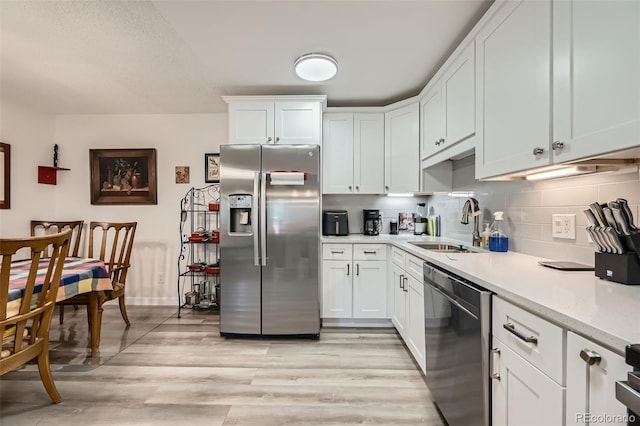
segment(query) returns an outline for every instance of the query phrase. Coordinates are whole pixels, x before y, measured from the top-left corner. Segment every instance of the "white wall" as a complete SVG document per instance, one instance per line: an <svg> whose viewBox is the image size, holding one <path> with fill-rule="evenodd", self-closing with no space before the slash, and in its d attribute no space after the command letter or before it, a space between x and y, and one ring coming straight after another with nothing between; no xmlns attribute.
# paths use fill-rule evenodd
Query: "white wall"
<svg viewBox="0 0 640 426"><path fill-rule="evenodd" d="M11 208L7 210L0 210L0 237L22 237L29 234L29 220L41 217L55 217L55 208L56 186L37 184L37 165L52 166L53 146L56 142L55 131L55 117L49 114L45 114L3 98L0 102L0 140L11 145Z"/></svg>
<svg viewBox="0 0 640 426"><path fill-rule="evenodd" d="M509 245L510 250L537 256L560 260L570 260L593 265L595 246L588 242L587 235L584 229L588 224L583 210L587 209L589 204L596 201L602 203L621 198L627 198L637 225L640 211L640 177L638 173L612 174L598 174L534 182L521 181L517 182L479 182L474 179L474 156L454 162L453 189L457 191L473 191L482 211L481 223L493 221L493 212L501 210L505 212L505 228L510 238ZM464 198L453 198L443 193L429 197L429 208L442 216L442 235L456 237L470 242L473 226L471 221L467 226L460 223ZM554 239L551 235L551 220L554 213L576 214L576 240Z"/></svg>
<svg viewBox="0 0 640 426"><path fill-rule="evenodd" d="M190 114L185 115L59 115L56 120L56 138L61 147L66 149L61 164L72 169L60 179L55 204L58 219L71 219L79 216L85 220L138 221L131 269L127 284L127 299L129 304L177 304L177 260L180 248L179 222L180 212L180 200L192 186L204 187L204 153L219 152L219 145L228 139L228 114ZM125 206L91 205L89 187L90 172L88 151L93 148L157 148L158 205ZM190 184L175 184L175 166L190 166Z"/></svg>
<svg viewBox="0 0 640 426"><path fill-rule="evenodd" d="M12 144L12 209L0 211L0 236L25 236L29 231L29 220L36 219L119 221L138 221L131 269L127 284L127 300L129 304L177 304L177 259L180 248L179 224L180 200L192 186L204 187L204 152L219 152L219 145L228 139L227 114L151 115L64 115L55 117L38 113L3 100L1 135L3 141ZM158 205L124 206L95 206L90 203L89 181L90 177L89 152L90 148L157 148ZM52 165L52 151L54 142L59 144L59 166L72 170L58 173L58 186L37 184L37 165ZM190 184L175 184L175 166L190 166Z"/></svg>

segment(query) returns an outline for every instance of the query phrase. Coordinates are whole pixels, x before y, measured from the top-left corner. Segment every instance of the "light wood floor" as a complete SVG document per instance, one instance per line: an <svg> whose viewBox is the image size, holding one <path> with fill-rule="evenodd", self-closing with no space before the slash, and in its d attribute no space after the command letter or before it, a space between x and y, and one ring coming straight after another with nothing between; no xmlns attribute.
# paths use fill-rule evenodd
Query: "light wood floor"
<svg viewBox="0 0 640 426"><path fill-rule="evenodd" d="M174 307L128 307L132 327L126 330L115 303L105 308L99 358L88 358L86 310L66 307L64 325L60 326L55 316L51 332L51 360L54 379L64 401L56 405L51 403L40 381L35 363L0 378L0 422L3 426L20 425L181 425L191 423L205 425L353 425L357 424L416 425L443 425L423 378L395 331L391 329L360 329L322 328L320 340L286 339L230 339L219 336L219 316L212 312L187 310L179 320Z"/></svg>

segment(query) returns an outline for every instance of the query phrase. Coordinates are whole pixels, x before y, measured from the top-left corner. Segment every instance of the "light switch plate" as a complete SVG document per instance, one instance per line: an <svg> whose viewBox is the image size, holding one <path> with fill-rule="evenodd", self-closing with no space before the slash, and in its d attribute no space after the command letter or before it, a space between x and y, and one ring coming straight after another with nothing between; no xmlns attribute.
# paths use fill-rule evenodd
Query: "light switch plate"
<svg viewBox="0 0 640 426"><path fill-rule="evenodd" d="M575 214L552 214L552 238L571 239L576 239L576 221Z"/></svg>

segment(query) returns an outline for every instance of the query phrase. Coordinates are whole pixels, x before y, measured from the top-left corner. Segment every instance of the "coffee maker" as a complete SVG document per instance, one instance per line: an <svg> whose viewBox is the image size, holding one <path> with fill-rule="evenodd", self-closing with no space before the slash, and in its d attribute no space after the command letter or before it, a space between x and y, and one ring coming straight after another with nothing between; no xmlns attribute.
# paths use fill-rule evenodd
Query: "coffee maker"
<svg viewBox="0 0 640 426"><path fill-rule="evenodd" d="M363 234L372 236L379 235L381 229L382 223L382 219L379 210L372 210L364 209L363 212L364 225L363 226Z"/></svg>

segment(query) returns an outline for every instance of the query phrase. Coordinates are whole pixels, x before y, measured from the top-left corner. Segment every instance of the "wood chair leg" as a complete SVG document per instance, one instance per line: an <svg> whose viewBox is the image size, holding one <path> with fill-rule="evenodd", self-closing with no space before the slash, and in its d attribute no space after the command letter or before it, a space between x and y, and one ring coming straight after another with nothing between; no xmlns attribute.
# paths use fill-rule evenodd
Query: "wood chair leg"
<svg viewBox="0 0 640 426"><path fill-rule="evenodd" d="M43 346L42 352L37 358L39 373L42 382L48 394L54 403L58 403L62 402L62 398L57 389L53 380L53 377L50 369L49 352L48 344Z"/></svg>
<svg viewBox="0 0 640 426"><path fill-rule="evenodd" d="M119 297L119 305L121 314L123 319L128 327L130 326L130 322L127 315L125 303L125 296L123 295Z"/></svg>
<svg viewBox="0 0 640 426"><path fill-rule="evenodd" d="M58 305L59 311L59 324L61 324L62 326L64 319L64 305Z"/></svg>

